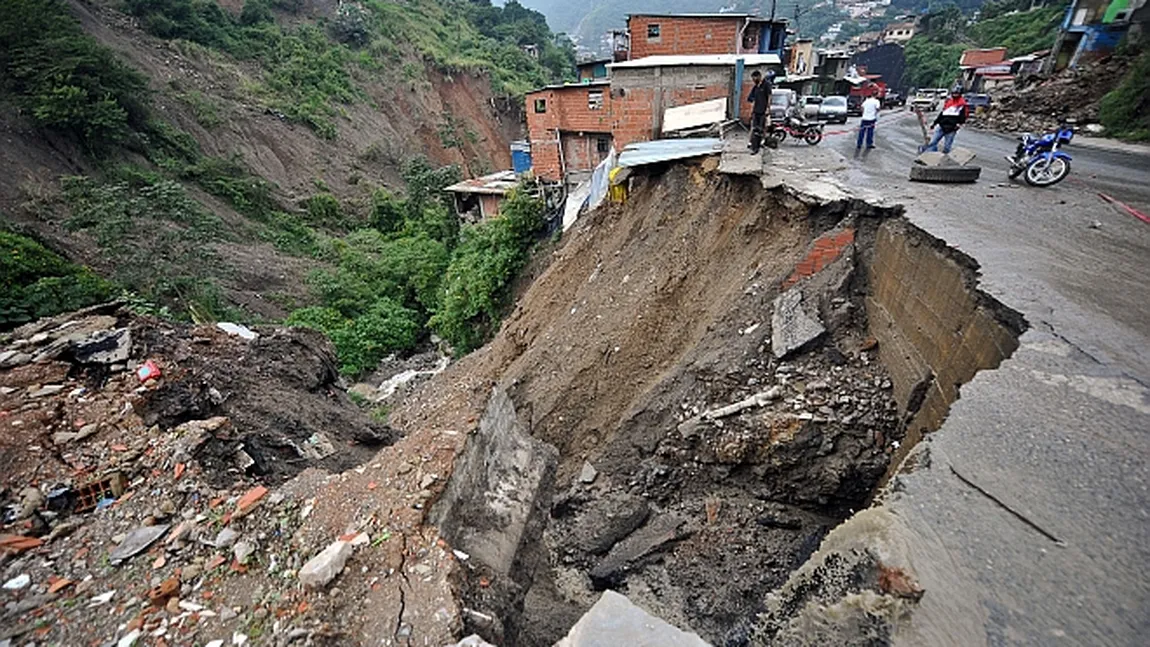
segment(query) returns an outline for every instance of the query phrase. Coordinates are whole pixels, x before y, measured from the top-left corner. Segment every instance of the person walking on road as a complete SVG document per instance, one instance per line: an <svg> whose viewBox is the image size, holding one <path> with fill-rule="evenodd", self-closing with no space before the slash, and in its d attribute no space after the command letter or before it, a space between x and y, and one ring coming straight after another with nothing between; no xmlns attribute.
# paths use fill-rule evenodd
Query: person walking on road
<svg viewBox="0 0 1150 647"><path fill-rule="evenodd" d="M932 139L928 144L921 146L919 152L931 151L938 152L938 145L942 141L944 154L948 154L951 150L958 130L966 121L969 111L969 107L962 95L962 90L961 86L955 86L932 124L935 129Z"/></svg>
<svg viewBox="0 0 1150 647"><path fill-rule="evenodd" d="M753 86L747 98L747 102L752 104L752 113L750 141L748 147L752 154L757 154L761 147L768 124L770 102L774 73L769 71L765 81L760 72L756 69L751 75Z"/></svg>
<svg viewBox="0 0 1150 647"><path fill-rule="evenodd" d="M874 149L874 133L880 110L881 104L877 97L871 96L866 99L862 104L862 114L856 144L856 153L862 149L865 140L867 149Z"/></svg>

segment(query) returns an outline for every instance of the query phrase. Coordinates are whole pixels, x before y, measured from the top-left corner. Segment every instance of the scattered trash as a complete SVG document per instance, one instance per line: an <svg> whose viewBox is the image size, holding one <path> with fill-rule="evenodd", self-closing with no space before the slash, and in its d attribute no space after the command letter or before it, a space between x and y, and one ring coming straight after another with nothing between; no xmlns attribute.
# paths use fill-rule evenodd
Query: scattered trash
<svg viewBox="0 0 1150 647"><path fill-rule="evenodd" d="M260 336L255 332L243 325L227 322L220 322L216 324L219 329L232 336L238 336L246 340L255 340Z"/></svg>
<svg viewBox="0 0 1150 647"><path fill-rule="evenodd" d="M158 378L161 376L161 371L159 367L154 361L149 359L144 362L137 370L136 373L138 378L141 383L145 383Z"/></svg>
<svg viewBox="0 0 1150 647"><path fill-rule="evenodd" d="M106 604L111 601L115 594L116 590L112 590L93 597L89 602L88 607L94 607Z"/></svg>

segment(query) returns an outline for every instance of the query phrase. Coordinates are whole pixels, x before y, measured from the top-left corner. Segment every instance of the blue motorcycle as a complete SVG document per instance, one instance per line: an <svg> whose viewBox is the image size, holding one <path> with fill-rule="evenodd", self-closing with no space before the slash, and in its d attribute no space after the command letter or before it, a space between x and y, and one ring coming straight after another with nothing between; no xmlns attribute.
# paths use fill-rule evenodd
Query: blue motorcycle
<svg viewBox="0 0 1150 647"><path fill-rule="evenodd" d="M1005 156L1010 165L1008 175L1011 180L1024 173L1026 182L1033 186L1044 187L1053 185L1064 179L1070 172L1071 156L1060 150L1061 146L1069 143L1075 132L1070 124L1063 123L1056 132L1037 137L1027 133L1019 137L1019 143L1013 156Z"/></svg>

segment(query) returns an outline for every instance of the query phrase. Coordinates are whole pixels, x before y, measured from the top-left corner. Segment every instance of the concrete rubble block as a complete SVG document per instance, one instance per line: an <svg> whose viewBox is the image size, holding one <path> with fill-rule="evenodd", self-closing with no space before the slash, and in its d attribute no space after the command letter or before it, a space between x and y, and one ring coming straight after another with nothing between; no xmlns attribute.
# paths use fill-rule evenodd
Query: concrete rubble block
<svg viewBox="0 0 1150 647"><path fill-rule="evenodd" d="M948 158L944 153L929 151L920 154L913 163L930 167L949 166L954 165L953 161Z"/></svg>
<svg viewBox="0 0 1150 647"><path fill-rule="evenodd" d="M73 345L73 354L77 362L85 364L114 364L126 362L130 358L131 342L131 336L128 328L106 331L97 331L84 340L78 341Z"/></svg>
<svg viewBox="0 0 1150 647"><path fill-rule="evenodd" d="M975 159L977 155L970 149L961 147L954 147L947 155L951 160L960 165L966 165L970 162Z"/></svg>
<svg viewBox="0 0 1150 647"><path fill-rule="evenodd" d="M620 582L636 563L666 547L670 543L684 538L691 534L685 527L686 519L674 513L668 513L656 517L615 545L606 556L593 567L589 574L593 582L601 586L607 586Z"/></svg>
<svg viewBox="0 0 1150 647"><path fill-rule="evenodd" d="M626 597L608 589L596 603L554 647L709 647L697 634L683 631L635 605Z"/></svg>
<svg viewBox="0 0 1150 647"><path fill-rule="evenodd" d="M470 436L440 499L431 511L431 520L452 545L466 552L499 574L508 576L522 546L535 541L542 532L542 520L546 519L549 494L558 454L554 447L532 437L519 422L512 402L504 391L497 387L493 391L477 431Z"/></svg>
<svg viewBox="0 0 1150 647"><path fill-rule="evenodd" d="M353 551L353 547L349 542L337 540L307 562L299 571L298 576L303 587L315 589L322 588L338 576L345 566Z"/></svg>
<svg viewBox="0 0 1150 647"><path fill-rule="evenodd" d="M775 299L773 306L772 321L772 350L776 358L783 359L819 337L827 331L815 314L814 318L803 309L803 294L799 288L791 288Z"/></svg>
<svg viewBox="0 0 1150 647"><path fill-rule="evenodd" d="M590 462L585 461L579 476L579 482L586 484L590 484L594 482L598 476L598 472Z"/></svg>
<svg viewBox="0 0 1150 647"><path fill-rule="evenodd" d="M456 643L446 646L447 647L496 647L493 645L485 641L477 635L473 634Z"/></svg>

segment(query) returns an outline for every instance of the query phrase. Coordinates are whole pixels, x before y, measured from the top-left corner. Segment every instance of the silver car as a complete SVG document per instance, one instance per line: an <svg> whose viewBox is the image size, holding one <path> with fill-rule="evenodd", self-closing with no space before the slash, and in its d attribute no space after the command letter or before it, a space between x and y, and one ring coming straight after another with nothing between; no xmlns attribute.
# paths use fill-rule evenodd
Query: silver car
<svg viewBox="0 0 1150 647"><path fill-rule="evenodd" d="M825 97L809 95L802 98L803 114L806 119L845 124L847 120L847 98L843 96L833 96Z"/></svg>

